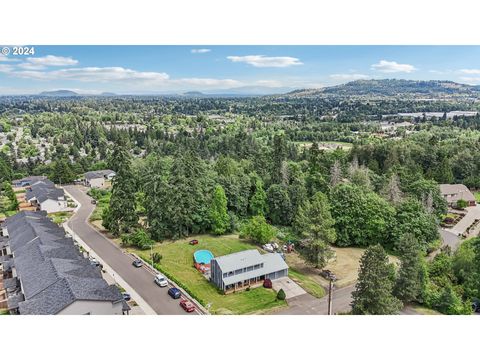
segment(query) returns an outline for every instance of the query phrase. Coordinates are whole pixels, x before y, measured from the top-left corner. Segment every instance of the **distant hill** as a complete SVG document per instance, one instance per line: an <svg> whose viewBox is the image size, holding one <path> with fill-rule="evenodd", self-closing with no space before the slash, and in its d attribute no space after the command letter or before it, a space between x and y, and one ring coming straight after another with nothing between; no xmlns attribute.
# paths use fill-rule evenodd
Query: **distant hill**
<svg viewBox="0 0 480 360"><path fill-rule="evenodd" d="M112 92L103 92L99 95L102 96L117 96L117 94Z"/></svg>
<svg viewBox="0 0 480 360"><path fill-rule="evenodd" d="M294 97L307 97L335 95L338 96L390 96L403 95L430 96L435 97L441 95L471 95L476 96L480 95L480 87L461 84L450 81L441 81L437 80L427 81L387 79L380 80L359 80L340 85L318 89L310 89L296 90L287 94L287 96Z"/></svg>
<svg viewBox="0 0 480 360"><path fill-rule="evenodd" d="M57 97L66 97L79 96L81 95L73 91L67 90L57 90L55 91L46 91L42 92L39 94L40 96Z"/></svg>
<svg viewBox="0 0 480 360"><path fill-rule="evenodd" d="M188 91L190 92L186 92L182 94L183 96L192 97L203 97L207 96L203 93L199 91Z"/></svg>

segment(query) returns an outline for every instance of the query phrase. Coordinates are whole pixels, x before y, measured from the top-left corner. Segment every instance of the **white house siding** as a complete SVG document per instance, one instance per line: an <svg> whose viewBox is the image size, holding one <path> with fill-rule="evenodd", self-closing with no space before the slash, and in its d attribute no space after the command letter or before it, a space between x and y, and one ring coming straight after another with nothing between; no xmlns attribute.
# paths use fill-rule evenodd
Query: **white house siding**
<svg viewBox="0 0 480 360"><path fill-rule="evenodd" d="M65 200L58 200L48 199L46 200L40 204L40 208L42 211L46 211L48 213L53 213L63 211L65 211L67 207L67 204Z"/></svg>
<svg viewBox="0 0 480 360"><path fill-rule="evenodd" d="M59 312L58 315L123 315L122 308L122 302L114 303L107 301L96 301L78 300L68 306Z"/></svg>
<svg viewBox="0 0 480 360"><path fill-rule="evenodd" d="M104 186L104 178L102 177L100 178L94 178L89 180L88 185L92 188L103 188Z"/></svg>

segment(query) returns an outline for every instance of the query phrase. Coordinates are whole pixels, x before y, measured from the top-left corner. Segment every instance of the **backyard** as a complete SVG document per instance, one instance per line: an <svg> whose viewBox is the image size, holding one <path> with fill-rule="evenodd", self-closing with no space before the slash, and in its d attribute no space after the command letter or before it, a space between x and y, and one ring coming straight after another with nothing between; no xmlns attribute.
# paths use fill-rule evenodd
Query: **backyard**
<svg viewBox="0 0 480 360"><path fill-rule="evenodd" d="M205 235L194 237L200 241L198 245L193 246L188 243L191 238L180 240L157 243L152 251L162 254L162 259L158 269L191 293L190 294L204 305L210 304L210 313L215 314L243 314L262 313L278 307L286 306L286 302L277 300L275 291L261 287L227 295L221 294L193 265L193 254L196 250L203 249L210 250L215 257L254 248L255 246L246 241L241 240L235 235L216 237ZM129 251L133 252L145 259L150 259L150 250L140 250L129 247Z"/></svg>
<svg viewBox="0 0 480 360"><path fill-rule="evenodd" d="M478 192L474 192L475 200L476 198L477 203L480 203L480 191L476 191Z"/></svg>

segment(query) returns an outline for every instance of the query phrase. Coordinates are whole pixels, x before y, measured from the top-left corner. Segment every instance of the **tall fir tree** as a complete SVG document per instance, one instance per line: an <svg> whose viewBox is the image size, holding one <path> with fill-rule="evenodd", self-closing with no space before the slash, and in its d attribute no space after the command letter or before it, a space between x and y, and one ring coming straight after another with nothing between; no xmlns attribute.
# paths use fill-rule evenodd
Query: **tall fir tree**
<svg viewBox="0 0 480 360"><path fill-rule="evenodd" d="M217 185L215 188L209 212L209 216L213 233L217 235L221 235L225 233L228 229L230 224L230 218L227 212L227 198L224 190L221 185Z"/></svg>
<svg viewBox="0 0 480 360"><path fill-rule="evenodd" d="M116 165L116 174L112 184L112 191L108 211L104 212L103 221L104 226L116 236L129 231L138 225L138 216L136 212L136 199L135 195L137 191L135 178L131 163L131 156L128 151L128 147L125 141L120 140L115 144L112 156Z"/></svg>
<svg viewBox="0 0 480 360"><path fill-rule="evenodd" d="M393 295L393 290L395 283L395 272L393 264L389 264L387 254L381 245L372 245L364 253L361 259L358 280L352 295L352 313L356 315L389 315L398 313L402 306L402 302Z"/></svg>
<svg viewBox="0 0 480 360"><path fill-rule="evenodd" d="M421 296L426 286L426 275L425 266L420 245L416 238L411 234L406 234L400 238L398 245L399 258L401 262L400 268L398 272L396 283L394 290L394 295L405 303L409 303L413 301L417 301L421 300Z"/></svg>

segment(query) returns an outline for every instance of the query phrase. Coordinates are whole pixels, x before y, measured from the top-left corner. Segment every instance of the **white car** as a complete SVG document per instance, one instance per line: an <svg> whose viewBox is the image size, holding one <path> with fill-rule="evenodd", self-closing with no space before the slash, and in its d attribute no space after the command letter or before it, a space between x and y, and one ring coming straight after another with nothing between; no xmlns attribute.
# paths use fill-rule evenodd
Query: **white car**
<svg viewBox="0 0 480 360"><path fill-rule="evenodd" d="M157 274L154 279L154 282L161 287L165 287L168 286L168 283L165 277L161 274Z"/></svg>
<svg viewBox="0 0 480 360"><path fill-rule="evenodd" d="M263 249L266 251L271 252L275 251L274 250L273 246L270 244L265 244L264 246L263 244Z"/></svg>

